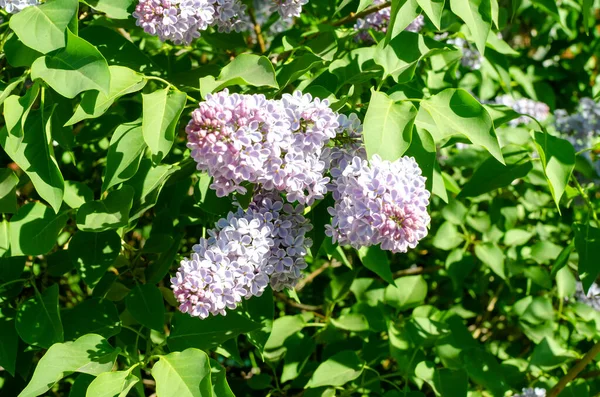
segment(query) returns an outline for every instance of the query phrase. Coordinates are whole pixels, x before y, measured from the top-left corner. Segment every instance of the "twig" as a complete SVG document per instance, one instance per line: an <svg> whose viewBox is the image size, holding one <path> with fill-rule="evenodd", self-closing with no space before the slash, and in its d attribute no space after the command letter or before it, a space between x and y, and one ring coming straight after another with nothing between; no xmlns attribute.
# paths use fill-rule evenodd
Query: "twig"
<svg viewBox="0 0 600 397"><path fill-rule="evenodd" d="M324 264L310 274L305 278L300 281L295 288L297 292L303 289L306 285L311 283L315 278L323 272L330 266L330 262L325 262Z"/></svg>
<svg viewBox="0 0 600 397"><path fill-rule="evenodd" d="M564 377L562 377L559 381L550 391L547 397L555 397L559 395L562 390L566 387L569 382L576 378L579 373L600 353L600 341L592 347L588 353L571 368Z"/></svg>
<svg viewBox="0 0 600 397"><path fill-rule="evenodd" d="M595 371L591 371L578 375L577 378L584 379L591 379L600 377L600 370L593 370Z"/></svg>
<svg viewBox="0 0 600 397"><path fill-rule="evenodd" d="M302 310L310 311L312 312L321 310L321 306L317 306L298 303L295 301L287 297L284 293L278 292L276 292L275 295L276 297L288 305Z"/></svg>
<svg viewBox="0 0 600 397"><path fill-rule="evenodd" d="M476 322L477 325L475 330L473 333L473 338L478 339L482 332L482 328L481 327L489 318L494 309L497 302L500 294L504 287L504 283L501 283L498 287L495 293L490 300L486 308L486 312L484 314L477 317Z"/></svg>
<svg viewBox="0 0 600 397"><path fill-rule="evenodd" d="M254 11L252 8L248 8L248 12L251 20L254 26L254 30L256 34L257 38L257 39L261 53L265 53L266 51L266 46L262 32L260 24L257 21L255 16Z"/></svg>
<svg viewBox="0 0 600 397"><path fill-rule="evenodd" d="M600 224L600 222L595 211L592 203L587 194L577 180L574 174L571 174L571 178L573 181L578 191L586 203L589 208L590 211L593 218L596 222L598 224Z"/></svg>
<svg viewBox="0 0 600 397"><path fill-rule="evenodd" d="M393 273L393 279L406 276L423 274L435 272L443 268L440 266L433 266L429 267L414 267L397 271L397 272Z"/></svg>
<svg viewBox="0 0 600 397"><path fill-rule="evenodd" d="M370 7L358 13L353 13L339 20L332 23L333 26L338 26L343 25L347 23L355 21L360 18L379 11L383 9L391 6L391 1L386 1L384 3Z"/></svg>

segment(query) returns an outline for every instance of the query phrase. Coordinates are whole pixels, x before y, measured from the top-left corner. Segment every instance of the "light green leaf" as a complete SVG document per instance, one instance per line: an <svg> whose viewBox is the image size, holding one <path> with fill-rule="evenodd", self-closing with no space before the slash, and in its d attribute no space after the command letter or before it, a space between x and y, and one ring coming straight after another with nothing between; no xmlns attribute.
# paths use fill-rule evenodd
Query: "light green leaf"
<svg viewBox="0 0 600 397"><path fill-rule="evenodd" d="M37 364L34 374L26 388L20 393L18 397L34 397L45 393L58 381L74 372L97 375L111 370L119 350L112 347L103 337L93 334L87 334L73 342L59 343L52 345Z"/></svg>
<svg viewBox="0 0 600 397"><path fill-rule="evenodd" d="M428 131L420 128L415 128L413 131L411 145L405 153L406 156L414 157L418 164L422 172L422 176L426 178L426 189L431 192L434 184L434 171L436 164L436 146L432 136ZM443 183L441 185L443 189Z"/></svg>
<svg viewBox="0 0 600 397"><path fill-rule="evenodd" d="M550 135L546 132L534 132L534 136L536 145L549 186L552 196L560 214L560 200L564 192L574 168L576 156L574 148L569 141Z"/></svg>
<svg viewBox="0 0 600 397"><path fill-rule="evenodd" d="M70 259L74 263L86 284L92 288L98 283L106 271L115 261L120 253L121 245L121 239L115 231L110 230L98 233L80 231L75 234L69 243L68 250Z"/></svg>
<svg viewBox="0 0 600 397"><path fill-rule="evenodd" d="M410 145L412 138L412 131L417 112L416 108L409 102L396 102L389 98L386 94L376 91L372 91L370 103L365 117L363 134L368 157L378 154L382 159L387 160L394 161L403 155Z"/></svg>
<svg viewBox="0 0 600 397"><path fill-rule="evenodd" d="M208 357L205 352L194 348L190 348L182 352L176 352L161 356L159 360L152 369L152 375L156 381L156 390L157 396L164 397L201 397L212 396L211 375L211 371Z"/></svg>
<svg viewBox="0 0 600 397"><path fill-rule="evenodd" d="M369 324L367 318L363 314L357 313L350 313L342 315L338 319L331 318L331 323L336 327L344 330L356 332L369 331Z"/></svg>
<svg viewBox="0 0 600 397"><path fill-rule="evenodd" d="M450 5L452 12L462 19L466 24L475 40L476 45L480 53L483 55L485 50L486 42L491 26L491 22L492 18L491 14L492 10L490 0L450 0Z"/></svg>
<svg viewBox="0 0 600 397"><path fill-rule="evenodd" d="M600 266L598 266L598 254L600 251L600 229L592 226L588 223L586 224L576 223L572 226L575 233L575 247L579 256L578 273L586 294L593 283L594 283L600 273Z"/></svg>
<svg viewBox="0 0 600 397"><path fill-rule="evenodd" d="M256 87L265 86L275 88L279 88L276 78L273 65L269 59L264 56L259 56L251 54L240 54L231 62L222 69L217 79L211 76L207 76L200 79L200 88L202 97L205 98L208 93L219 91L226 87L233 85L248 85Z"/></svg>
<svg viewBox="0 0 600 397"><path fill-rule="evenodd" d="M364 266L378 275L392 285L394 282L392 273L390 269L390 262L387 253L378 246L373 246L369 247L363 247L357 251L360 259Z"/></svg>
<svg viewBox="0 0 600 397"><path fill-rule="evenodd" d="M125 184L133 187L135 192L132 208L130 214L130 221L135 220L146 211L154 206L165 183L170 175L177 170L177 167L166 165L159 165L153 166L152 161L146 158L141 161L138 170L134 176L127 180Z"/></svg>
<svg viewBox="0 0 600 397"><path fill-rule="evenodd" d="M4 103L4 102L16 88L19 84L23 82L23 77L19 77L21 78L16 78L12 80L12 81L5 85L2 83L3 87L1 92L0 93L0 104ZM5 45L5 51L6 49L6 43ZM6 108L5 111L6 113Z"/></svg>
<svg viewBox="0 0 600 397"><path fill-rule="evenodd" d="M26 119L23 137L19 138L9 134L4 127L0 132L0 143L6 152L19 167L27 173L34 185L38 194L50 204L57 214L62 203L64 186L64 181L55 158L51 140L51 134L49 130L49 122L44 129L40 112L35 111Z"/></svg>
<svg viewBox="0 0 600 397"><path fill-rule="evenodd" d="M346 350L334 355L319 365L306 386L306 388L314 388L324 386L342 386L351 381L359 377L362 373L366 363L358 357L354 351Z"/></svg>
<svg viewBox="0 0 600 397"><path fill-rule="evenodd" d="M102 191L106 191L113 186L130 179L135 175L138 170L146 145L143 137L142 128L138 120L134 122L120 125L115 131L111 139L106 161L106 170L103 182Z"/></svg>
<svg viewBox="0 0 600 397"><path fill-rule="evenodd" d="M16 189L19 179L15 173L11 169L5 168L0 168L0 212L5 213L13 213L17 212L17 202Z"/></svg>
<svg viewBox="0 0 600 397"><path fill-rule="evenodd" d="M417 2L438 30L441 30L441 22L442 14L444 7L445 0L417 0Z"/></svg>
<svg viewBox="0 0 600 397"><path fill-rule="evenodd" d="M131 389L139 380L139 378L132 374L130 369L126 371L104 372L95 378L88 387L86 394L86 397L126 397Z"/></svg>
<svg viewBox="0 0 600 397"><path fill-rule="evenodd" d="M180 117L186 102L186 94L179 91L172 91L168 88L148 94L143 94L143 111L142 128L144 140L152 152L154 163L160 163L169 152L173 144L175 137L175 130Z"/></svg>
<svg viewBox="0 0 600 397"><path fill-rule="evenodd" d="M556 279L557 291L559 299L564 299L572 296L576 291L576 285L577 281L575 277L571 271L568 267L564 267L556 272Z"/></svg>
<svg viewBox="0 0 600 397"><path fill-rule="evenodd" d="M76 209L80 207L84 204L93 200L93 192L88 185L81 182L73 181L65 181L64 200L65 204L74 209Z"/></svg>
<svg viewBox="0 0 600 397"><path fill-rule="evenodd" d="M91 44L67 31L67 43L65 48L37 60L32 64L31 73L33 79L41 78L57 92L64 97L73 98L82 92L90 90L97 90L109 95L110 81L111 77L108 65L101 53Z"/></svg>
<svg viewBox="0 0 600 397"><path fill-rule="evenodd" d="M81 100L72 117L67 121L66 126L72 125L86 119L97 118L106 112L116 99L122 96L141 90L147 82L142 75L128 68L115 65L109 66L110 76L110 86L108 94L98 91L88 91L83 94Z"/></svg>
<svg viewBox="0 0 600 397"><path fill-rule="evenodd" d="M421 275L396 278L394 285L387 286L384 293L384 299L386 303L399 310L402 311L418 306L423 303L427 295L428 287L427 283Z"/></svg>
<svg viewBox="0 0 600 397"><path fill-rule="evenodd" d="M57 215L48 207L38 202L33 202L27 204L20 208L18 212L10 219L10 233L11 251L12 255L42 255L48 253L55 245L59 234L64 227L69 217L68 212L63 212Z"/></svg>
<svg viewBox="0 0 600 397"><path fill-rule="evenodd" d="M164 304L161 292L155 285L149 285L137 284L130 292L125 301L127 309L135 320L147 327L162 332L164 327Z"/></svg>
<svg viewBox="0 0 600 397"><path fill-rule="evenodd" d="M462 89L446 89L440 93L422 101L416 122L419 126L428 130L437 142L453 135L461 134L465 136L474 144L482 146L500 162L504 165L504 161L491 117L482 105L466 91Z"/></svg>
<svg viewBox="0 0 600 397"><path fill-rule="evenodd" d="M40 89L40 85L36 83L21 97L14 95L8 96L5 101L4 108L4 115L7 129L10 135L17 137L22 137L26 122L30 111L38 96Z"/></svg>
<svg viewBox="0 0 600 397"><path fill-rule="evenodd" d="M131 186L124 185L118 190L109 192L105 199L101 200L87 202L80 207L77 212L77 227L81 230L99 232L119 228L127 225L129 221L129 212L132 206L133 201L134 191Z"/></svg>
<svg viewBox="0 0 600 397"><path fill-rule="evenodd" d="M88 0L84 2L88 4L93 8L98 11L105 13L108 18L115 19L125 19L129 18L131 14L128 10L132 4L134 0Z"/></svg>
<svg viewBox="0 0 600 397"><path fill-rule="evenodd" d="M496 244L492 243L484 243L475 245L475 255L486 265L495 273L503 279L506 280L505 267L505 256L503 252Z"/></svg>
<svg viewBox="0 0 600 397"><path fill-rule="evenodd" d="M40 294L36 292L35 296L28 299L19 306L16 319L16 329L19 335L26 343L37 346L48 348L55 343L63 342L64 338L64 334L59 311L58 302L59 289L58 284L54 284Z"/></svg>
<svg viewBox="0 0 600 397"><path fill-rule="evenodd" d="M65 47L65 30L78 11L78 0L50 0L40 5L33 7L27 7L23 10L10 18L10 27L24 44L33 49L44 54Z"/></svg>
<svg viewBox="0 0 600 397"><path fill-rule="evenodd" d="M303 329L306 324L305 319L300 315L289 315L280 317L274 320L271 333L265 347L265 351L274 351L280 349L285 343L287 339Z"/></svg>
<svg viewBox="0 0 600 397"><path fill-rule="evenodd" d="M392 39L405 30L405 29L419 14L418 10L419 6L416 0L392 0L389 25L387 29L386 36L384 41L387 46Z"/></svg>

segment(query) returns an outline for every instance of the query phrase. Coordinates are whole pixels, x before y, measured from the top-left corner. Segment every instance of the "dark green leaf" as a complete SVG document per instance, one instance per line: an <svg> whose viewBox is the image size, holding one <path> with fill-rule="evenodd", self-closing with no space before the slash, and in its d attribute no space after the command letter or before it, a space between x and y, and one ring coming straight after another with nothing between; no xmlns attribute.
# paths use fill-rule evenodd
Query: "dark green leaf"
<svg viewBox="0 0 600 397"><path fill-rule="evenodd" d="M71 260L77 268L82 278L87 285L93 288L102 277L108 268L114 263L118 256L121 248L121 239L117 233L111 230L98 233L80 231L75 234L69 243L68 251Z"/></svg>
<svg viewBox="0 0 600 397"><path fill-rule="evenodd" d="M583 285L584 290L586 294L590 287L595 281L600 273L600 266L598 266L598 260L597 255L600 251L600 229L592 226L588 222L587 224L575 223L573 227L575 234L575 247L579 255L578 273Z"/></svg>
<svg viewBox="0 0 600 397"><path fill-rule="evenodd" d="M370 247L363 247L358 251L358 255L361 261L366 268L374 272L384 280L393 285L394 282L392 273L390 269L390 262L387 253L378 246L372 246Z"/></svg>
<svg viewBox="0 0 600 397"><path fill-rule="evenodd" d="M127 309L135 320L147 327L159 331L163 331L164 325L164 305L162 295L159 289L153 285L149 285L137 284L130 292L125 301Z"/></svg>
<svg viewBox="0 0 600 397"><path fill-rule="evenodd" d="M38 202L25 204L11 219L10 224L10 233L11 249L12 255L40 255L48 253L55 245L59 234L64 227L67 221L69 216L68 212L63 212L57 215L48 207Z"/></svg>
<svg viewBox="0 0 600 397"><path fill-rule="evenodd" d="M62 322L64 329L65 340L74 340L86 334L97 334L102 336L108 338L119 333L121 329L121 324L116 307L112 302L95 298L84 301L78 304L74 308L63 310L61 313Z"/></svg>
<svg viewBox="0 0 600 397"><path fill-rule="evenodd" d="M133 201L134 191L131 186L124 185L121 189L109 192L105 199L96 201L91 201L82 205L77 212L77 227L81 230L99 232L119 228L127 225L129 220L129 214Z"/></svg>
<svg viewBox="0 0 600 397"><path fill-rule="evenodd" d="M104 191L117 184L125 181L133 177L138 170L146 145L144 141L141 124L137 121L131 123L121 124L115 131L111 139L107 157L106 171L104 177L102 189Z"/></svg>
<svg viewBox="0 0 600 397"><path fill-rule="evenodd" d="M64 334L59 311L58 302L59 289L57 284L54 284L41 294L37 293L34 297L30 298L19 306L16 319L16 329L19 335L26 343L46 348L48 348L55 343L63 342L64 338Z"/></svg>

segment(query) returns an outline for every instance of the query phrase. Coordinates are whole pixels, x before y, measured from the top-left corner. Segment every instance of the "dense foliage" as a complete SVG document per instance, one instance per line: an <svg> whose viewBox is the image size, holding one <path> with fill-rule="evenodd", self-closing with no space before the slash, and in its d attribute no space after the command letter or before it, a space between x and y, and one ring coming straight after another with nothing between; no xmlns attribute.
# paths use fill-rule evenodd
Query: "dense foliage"
<svg viewBox="0 0 600 397"><path fill-rule="evenodd" d="M0 396L306 396L583 397L600 395L600 287L595 282L600 273L600 103L600 14L596 0L95 0L1 0L0 47L2 124L0 146Z"/></svg>

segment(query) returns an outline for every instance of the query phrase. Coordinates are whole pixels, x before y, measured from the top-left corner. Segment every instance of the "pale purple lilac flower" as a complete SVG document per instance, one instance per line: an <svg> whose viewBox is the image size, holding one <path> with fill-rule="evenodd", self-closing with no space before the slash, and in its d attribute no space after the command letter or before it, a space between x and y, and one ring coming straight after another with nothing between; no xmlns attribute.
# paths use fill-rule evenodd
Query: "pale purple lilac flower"
<svg viewBox="0 0 600 397"><path fill-rule="evenodd" d="M242 300L261 295L269 284L277 291L287 288L293 288L302 276L301 272L307 265L304 258L313 241L304 236L312 227L302 214L304 208L301 204L295 207L288 203L284 203L279 193L257 193L247 210L239 208L235 213L231 212L217 222L216 227L208 232L210 237L206 239L202 238L198 244L193 247L193 254L188 258L181 261L179 270L171 280L174 295L180 304L179 311L201 318L206 318L210 315L226 315L226 309L235 309Z"/></svg>
<svg viewBox="0 0 600 397"><path fill-rule="evenodd" d="M248 182L260 185L261 189L285 192L288 201L310 205L315 199L322 199L327 191L328 178L324 176L326 164L320 159L325 144L336 135L338 127L338 115L330 109L328 102L297 91L293 94L284 94L281 100L268 100L262 95L249 95L229 94L228 89L216 94L209 94L194 112L186 129L191 156L196 160L198 169L206 172L214 178L211 187L220 198L234 192L244 194L246 190L241 183Z"/></svg>
<svg viewBox="0 0 600 397"><path fill-rule="evenodd" d="M144 29L146 33L157 36L163 41L171 41L177 44L190 44L192 40L200 36L200 32L205 30L210 26L216 26L218 30L228 32L232 30L241 31L248 22L243 19L247 7L238 0L140 0L133 14L136 19L136 24Z"/></svg>
<svg viewBox="0 0 600 397"><path fill-rule="evenodd" d="M526 388L522 389L522 394L515 395L512 397L546 397L546 390L542 388Z"/></svg>
<svg viewBox="0 0 600 397"><path fill-rule="evenodd" d="M373 41L369 33L370 29L380 32L385 33L389 25L391 16L391 7L386 7L378 11L370 14L364 18L359 18L355 24L354 28L359 31L358 35L356 37L357 40L362 41L369 42ZM419 15L404 29L407 31L418 33L423 27L425 23L423 15ZM382 4L386 1L384 0L375 0L373 3L374 6Z"/></svg>
<svg viewBox="0 0 600 397"><path fill-rule="evenodd" d="M446 43L454 45L460 49L462 53L461 64L464 67L471 70L478 70L482 67L483 57L476 48L475 48L466 40L457 36L456 38L448 39ZM440 35L439 38L443 38L443 35Z"/></svg>
<svg viewBox="0 0 600 397"><path fill-rule="evenodd" d="M550 110L547 104L529 99L525 98L518 99L516 100L509 95L503 95L495 98L494 103L506 106L512 108L515 112L526 115L529 115L535 118L540 122L544 121L548 118ZM526 124L532 121L528 116L521 116L515 119L510 120L508 124L512 126L517 126L522 124Z"/></svg>
<svg viewBox="0 0 600 397"><path fill-rule="evenodd" d="M273 3L271 9L274 12L278 12L283 19L290 19L296 17L300 17L303 6L307 4L309 0L269 0Z"/></svg>
<svg viewBox="0 0 600 397"><path fill-rule="evenodd" d="M35 6L41 3L37 0L0 0L0 8L4 9L7 13L15 14L21 11L25 8L31 6Z"/></svg>
<svg viewBox="0 0 600 397"><path fill-rule="evenodd" d="M600 312L600 287L598 284L594 283L591 285L586 295L582 283L578 281L576 285L576 291L574 295L575 300L591 307Z"/></svg>
<svg viewBox="0 0 600 397"><path fill-rule="evenodd" d="M348 244L357 248L380 244L382 249L394 252L406 252L408 248L414 248L421 239L427 235L430 217L427 211L430 194L425 187L425 178L421 176L421 171L413 157L403 157L393 162L383 160L375 154L370 162L356 156L343 170L335 169L330 172L335 180L333 195L336 205L328 210L333 217L331 225L327 225L326 234L332 237L333 241L343 245Z"/></svg>

